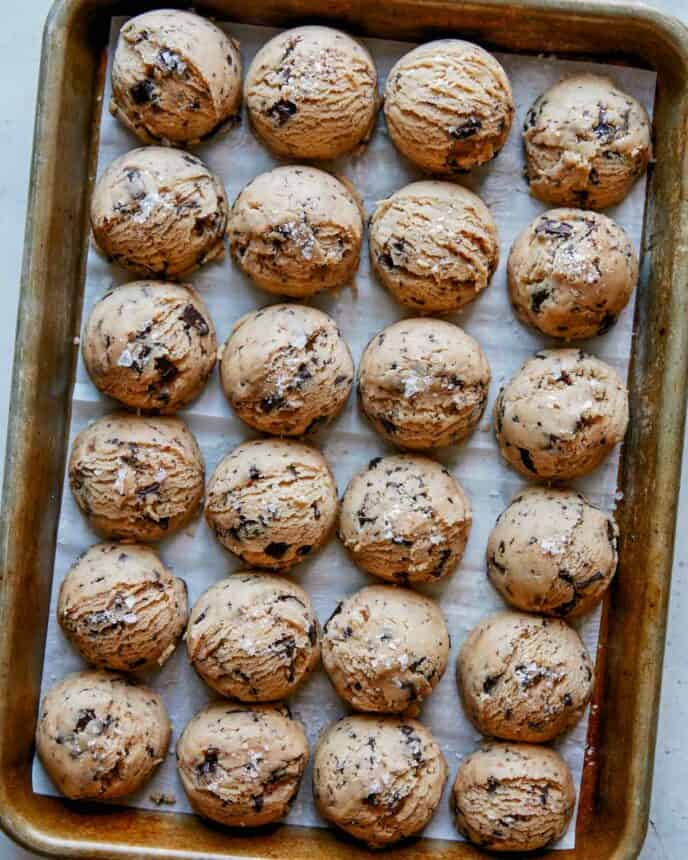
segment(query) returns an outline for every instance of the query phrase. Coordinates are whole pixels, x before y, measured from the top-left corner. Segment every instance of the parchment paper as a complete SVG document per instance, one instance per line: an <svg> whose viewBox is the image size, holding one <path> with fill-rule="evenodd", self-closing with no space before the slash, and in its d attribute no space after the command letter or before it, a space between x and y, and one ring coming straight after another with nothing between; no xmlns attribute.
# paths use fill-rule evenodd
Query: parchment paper
<svg viewBox="0 0 688 860"><path fill-rule="evenodd" d="M460 481L471 499L474 521L465 557L452 577L426 591L440 601L453 641L448 671L424 707L421 718L440 743L449 764L450 780L434 819L424 832L428 836L459 839L449 813L448 794L460 759L476 747L481 738L462 714L455 683L454 664L457 650L474 624L503 605L486 578L484 556L487 538L497 516L524 483L500 458L489 421L493 401L501 386L534 351L550 343L517 323L507 299L505 263L513 239L545 206L530 196L524 179L520 132L527 108L541 92L567 74L589 70L608 74L652 111L656 74L644 70L558 60L553 57L498 55L512 82L517 111L509 141L495 161L459 180L480 194L494 215L500 233L501 263L488 290L453 319L481 342L494 374L484 423L463 446L440 452L440 458ZM144 679L163 696L174 726L172 750L150 783L127 803L135 807L154 808L150 795L160 791L176 795L175 811L191 811L176 773L173 746L185 724L212 697L189 665L183 643L162 670ZM311 300L337 320L357 362L372 334L406 314L371 276L366 246L354 286ZM62 635L54 617L58 586L76 557L97 540L78 511L65 482L55 562L50 620L47 633L42 693L68 672L86 668ZM421 175L398 154L388 139L381 115L372 142L363 153L347 157L327 167L348 177L363 196L367 215L377 202ZM187 581L191 604L211 584L238 567L237 561L222 549L201 519L194 526L159 545L163 561ZM233 322L245 312L278 300L254 288L228 257L201 269L191 279L209 307L221 342L228 336ZM342 417L315 439L334 469L341 494L350 478L374 456L391 452L361 417L353 395ZM334 537L324 551L292 571L295 579L310 592L321 623L327 619L339 601L373 580L358 572ZM241 125L195 150L224 181L230 201L253 178L276 162L253 136L244 115ZM240 442L255 435L237 420L223 397L216 373L198 401L182 414L197 437L205 457L208 477L221 457ZM346 712L320 668L291 702L294 713L305 723L312 746L325 726ZM71 439L87 424L116 407L91 384L80 357L73 397ZM609 333L584 345L626 375L632 340L633 301ZM110 287L134 278L109 263L91 246L86 271L84 320L97 299ZM107 109L110 91L109 74L102 109L98 173L121 153L141 144L111 117ZM618 450L592 475L576 484L596 503L607 509L614 507ZM646 184L642 179L621 205L607 212L625 228L639 250ZM585 753L587 717L557 745L569 764L579 786ZM413 46L407 43L366 39L379 71L381 91L392 64ZM288 819L293 824L324 826L312 803L310 767ZM240 40L245 69L259 47L277 31L269 28L227 25L227 29ZM595 654L600 615L597 611L577 625L591 655ZM33 790L47 795L57 792L36 758L33 771ZM110 39L109 64L120 26L125 19L114 19ZM557 847L573 847L575 840L574 823Z"/></svg>

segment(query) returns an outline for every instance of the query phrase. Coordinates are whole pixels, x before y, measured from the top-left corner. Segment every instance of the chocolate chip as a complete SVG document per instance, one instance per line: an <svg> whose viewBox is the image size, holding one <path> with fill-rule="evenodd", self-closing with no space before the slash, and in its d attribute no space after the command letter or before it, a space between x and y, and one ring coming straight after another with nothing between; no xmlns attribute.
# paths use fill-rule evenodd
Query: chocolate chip
<svg viewBox="0 0 688 860"><path fill-rule="evenodd" d="M179 373L178 367L165 356L157 356L154 362L156 372L157 371L162 382L168 382L175 378Z"/></svg>
<svg viewBox="0 0 688 860"><path fill-rule="evenodd" d="M90 722L96 719L96 715L93 709L84 709L79 712L79 717L75 727L75 732L82 732Z"/></svg>
<svg viewBox="0 0 688 860"><path fill-rule="evenodd" d="M154 84L152 80L147 78L130 87L130 95L136 104L143 104L151 101L156 97L156 92Z"/></svg>
<svg viewBox="0 0 688 860"><path fill-rule="evenodd" d="M498 682L500 676L492 676L488 675L485 679L483 683L483 693L490 694Z"/></svg>
<svg viewBox="0 0 688 860"><path fill-rule="evenodd" d="M196 766L196 771L199 776L206 776L215 772L218 762L218 751L214 748L209 748L205 753L203 762Z"/></svg>
<svg viewBox="0 0 688 860"><path fill-rule="evenodd" d="M537 475L537 471L532 459L530 452L527 449L518 447L518 449L521 460L523 464L527 469Z"/></svg>
<svg viewBox="0 0 688 860"><path fill-rule="evenodd" d="M532 312L536 314L540 312L542 304L549 298L551 294L549 290L544 288L535 291L531 296L531 301L530 303Z"/></svg>
<svg viewBox="0 0 688 860"><path fill-rule="evenodd" d="M544 234L561 238L570 238L573 234L573 228L569 223L543 217L539 219L534 231L536 235L542 235Z"/></svg>
<svg viewBox="0 0 688 860"><path fill-rule="evenodd" d="M378 456L370 460L368 466L368 470L376 468L378 464L382 461L382 457Z"/></svg>
<svg viewBox="0 0 688 860"><path fill-rule="evenodd" d="M284 542L272 542L266 546L264 552L269 556L276 559L281 559L289 549L290 545Z"/></svg>
<svg viewBox="0 0 688 860"><path fill-rule="evenodd" d="M262 399L260 402L260 408L263 413L269 413L284 406L285 402L285 398L283 396L276 394L270 394Z"/></svg>
<svg viewBox="0 0 688 860"><path fill-rule="evenodd" d="M209 327L206 320L192 304L187 304L182 313L181 317L187 327L194 327L203 336L209 334Z"/></svg>
<svg viewBox="0 0 688 860"><path fill-rule="evenodd" d="M464 122L449 129L449 134L456 139L466 139L478 133L482 127L482 121L474 116Z"/></svg>
<svg viewBox="0 0 688 860"><path fill-rule="evenodd" d="M491 776L487 778L486 789L488 793L494 793L498 787L499 783L497 779Z"/></svg>
<svg viewBox="0 0 688 860"><path fill-rule="evenodd" d="M149 494L156 493L160 488L160 483L156 481L149 484L136 490L136 496L145 496Z"/></svg>
<svg viewBox="0 0 688 860"><path fill-rule="evenodd" d="M281 126L285 124L297 111L297 107L292 101L284 99L280 99L271 106L267 111L267 115L276 121Z"/></svg>

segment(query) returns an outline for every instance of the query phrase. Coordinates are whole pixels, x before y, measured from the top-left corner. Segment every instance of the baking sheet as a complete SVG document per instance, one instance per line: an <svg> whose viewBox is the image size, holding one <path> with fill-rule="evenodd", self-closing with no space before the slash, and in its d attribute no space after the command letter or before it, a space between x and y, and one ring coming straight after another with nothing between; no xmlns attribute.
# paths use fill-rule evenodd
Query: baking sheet
<svg viewBox="0 0 688 860"><path fill-rule="evenodd" d="M497 54L512 82L517 114L508 143L495 161L458 180L481 195L494 215L500 234L501 262L490 287L453 319L479 340L491 364L493 379L484 423L463 446L442 451L439 456L462 483L473 506L473 526L464 559L452 578L424 590L440 601L453 640L448 670L420 715L440 743L449 764L450 780L439 808L424 835L458 840L449 812L448 793L460 759L476 747L481 738L462 714L454 679L454 656L471 627L503 604L485 577L484 552L488 534L497 516L525 482L502 462L488 420L499 388L534 351L553 342L526 329L514 317L507 298L505 264L512 240L545 206L529 196L523 173L520 130L526 112L534 98L564 75L582 71L606 72L652 112L656 74L645 70L536 57ZM150 796L161 792L175 796L176 803L163 809L191 811L176 773L173 746L185 723L213 697L191 669L182 644L161 671L147 675L144 680L161 694L169 710L174 732L169 756L148 785L126 802L133 807L157 808ZM371 277L366 246L354 286L308 301L334 316L357 361L372 334L406 314ZM54 615L59 585L75 558L97 539L79 513L65 481L57 545L41 693L66 674L86 667L61 634ZM421 175L391 146L381 117L368 149L327 166L352 181L363 197L367 214L372 213L375 203ZM217 543L201 518L192 527L160 544L161 557L188 585L191 604L210 585L239 566ZM248 311L279 300L254 288L228 257L206 266L190 278L208 306L222 342L236 319ZM392 452L362 419L353 396L340 419L314 439L334 468L340 494L351 477L373 457ZM341 545L333 538L323 551L294 570L291 576L309 591L323 624L341 599L374 580L354 568ZM254 433L237 421L226 402L216 373L199 399L182 414L197 437L205 457L208 477L222 456ZM277 163L253 136L245 115L240 126L195 149L224 180L230 202L253 177ZM346 711L320 668L291 701L293 712L304 722L312 746L323 728ZM89 422L117 407L92 386L80 357L73 397L70 440ZM585 347L627 375L632 335L633 301L607 336L587 341ZM99 297L110 287L134 279L128 273L111 265L91 246L86 269L84 320ZM109 68L102 110L98 171L139 142L111 117L107 109L110 91ZM594 502L609 510L616 501L617 450L596 473L575 483ZM645 192L644 178L623 203L607 212L625 228L639 251ZM557 744L579 785L585 754L587 718ZM364 41L377 61L381 91L391 65L413 45L369 38ZM277 30L263 27L225 25L240 41L245 70L255 53ZM287 820L294 824L324 826L313 806L309 769ZM577 624L590 653L595 653L599 624L599 610ZM46 795L57 793L36 757L33 770L33 790ZM109 65L119 29L126 18L113 19L108 56ZM574 847L576 817L557 847Z"/></svg>

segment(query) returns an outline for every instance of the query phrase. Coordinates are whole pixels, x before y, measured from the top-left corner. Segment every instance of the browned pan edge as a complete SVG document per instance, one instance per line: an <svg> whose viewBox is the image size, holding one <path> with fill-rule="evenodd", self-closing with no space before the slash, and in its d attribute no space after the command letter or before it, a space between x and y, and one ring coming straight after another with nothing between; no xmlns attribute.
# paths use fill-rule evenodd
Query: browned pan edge
<svg viewBox="0 0 688 860"><path fill-rule="evenodd" d="M605 608L597 699L606 689L598 723L593 721L595 761L584 782L576 849L539 855L560 858L632 858L638 855L647 824L668 601L688 374L688 209L686 202L688 107L688 32L679 23L652 10L615 3L572 0L477 0L463 3L458 0L333 0L325 7L314 0L203 0L196 7L229 19L279 26L321 20L367 35L414 40L458 34L505 51L553 52L643 63L659 72L655 115L656 157L645 221L645 257L636 313L636 334L630 374L631 422L620 473L624 500L617 512L622 532L620 571ZM89 196L97 142L97 95L102 92L103 56L111 15L179 4L113 0L57 0L46 24L41 65L0 532L0 824L14 838L39 853L86 857L266 857L298 859L380 856L323 830L282 826L262 834L233 834L205 825L193 816L79 805L31 793L31 763L70 410L83 287ZM465 844L420 839L393 850L397 858L477 858L485 855Z"/></svg>

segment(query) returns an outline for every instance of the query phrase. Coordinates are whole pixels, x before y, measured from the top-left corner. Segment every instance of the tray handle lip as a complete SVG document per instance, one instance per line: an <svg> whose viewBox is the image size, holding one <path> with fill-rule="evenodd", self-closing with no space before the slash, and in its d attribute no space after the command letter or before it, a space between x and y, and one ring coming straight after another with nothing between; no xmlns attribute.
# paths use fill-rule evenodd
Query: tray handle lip
<svg viewBox="0 0 688 860"><path fill-rule="evenodd" d="M40 179L46 169L38 157L50 127L56 121L55 110L46 100L47 76L54 65L59 72L62 67L58 33L70 26L86 4L83 0L54 0L44 25L28 203L16 343L14 357L3 492L3 510L8 510L9 487L17 467L12 425L18 421L27 395L26 384L20 380L18 370L29 333L23 330L21 320L26 298L25 284L35 256L41 253L38 245L31 242L35 229L31 212L40 194ZM0 769L0 827L16 842L43 855L81 856L155 856L159 852L154 849L99 844L95 842L72 841L47 836L36 821L22 813L14 801L7 774ZM688 69L688 28L677 18L643 4L632 6L624 2L598 2L594 0L558 0L557 10L578 17L594 17L601 13L632 17L650 26L683 58L684 66ZM630 860L637 857L644 841L648 825L648 809L643 815L627 818L624 827L620 830L617 845L608 860ZM0 529L0 576L5 572L11 516L6 516ZM519 0L522 7L546 13L555 7L547 0ZM7 687L8 668L5 655L0 655L0 689ZM160 848L160 857L189 857L188 853ZM658 703L662 672L660 667L655 673L654 684ZM474 5L499 8L503 5L499 0L483 0ZM7 608L3 599L0 603L0 624L5 620ZM7 584L3 575L0 597L4 597ZM676 500L670 515L676 524ZM675 454L680 463L681 451Z"/></svg>

